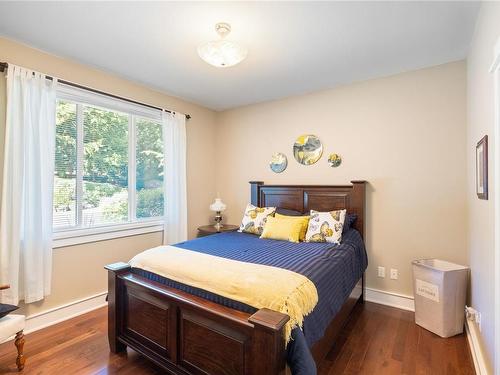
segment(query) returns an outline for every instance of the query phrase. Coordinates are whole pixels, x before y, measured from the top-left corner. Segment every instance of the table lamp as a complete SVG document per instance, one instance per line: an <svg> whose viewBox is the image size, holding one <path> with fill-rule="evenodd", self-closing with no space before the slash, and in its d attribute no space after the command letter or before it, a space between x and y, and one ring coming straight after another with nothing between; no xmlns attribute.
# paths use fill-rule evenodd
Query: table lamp
<svg viewBox="0 0 500 375"><path fill-rule="evenodd" d="M221 222L222 222L222 217L221 212L225 210L226 208L226 204L224 204L220 198L216 198L214 202L210 206L210 210L216 212L215 218L215 223L214 227L216 228L217 232L219 232L223 226Z"/></svg>

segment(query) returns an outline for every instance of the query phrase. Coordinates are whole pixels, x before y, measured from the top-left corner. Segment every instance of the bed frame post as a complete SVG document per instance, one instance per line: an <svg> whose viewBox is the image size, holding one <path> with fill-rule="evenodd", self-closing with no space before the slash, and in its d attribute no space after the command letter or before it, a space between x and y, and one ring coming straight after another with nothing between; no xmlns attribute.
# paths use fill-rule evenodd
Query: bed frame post
<svg viewBox="0 0 500 375"><path fill-rule="evenodd" d="M353 185L353 198L356 202L356 209L358 217L355 224L356 229L359 231L365 241L365 221L364 223L365 213L365 199L366 181L362 180L350 181ZM365 299L365 273L363 273L362 280L362 293L360 298L360 302L364 303ZM360 220L361 217L363 220Z"/></svg>
<svg viewBox="0 0 500 375"><path fill-rule="evenodd" d="M124 302L121 300L123 295L122 290L122 282L118 277L122 274L130 270L131 266L127 263L119 262L104 266L108 271L108 339L111 352L116 353L121 352L126 350L126 345L118 340L118 336L122 322L123 307L118 305L120 305Z"/></svg>
<svg viewBox="0 0 500 375"><path fill-rule="evenodd" d="M262 308L249 317L248 321L254 325L254 335L252 355L253 359L252 374L259 375L281 375L285 374L286 368L286 349L284 343L284 327L290 318L289 316L266 308Z"/></svg>
<svg viewBox="0 0 500 375"><path fill-rule="evenodd" d="M259 189L262 184L263 186L264 182L262 181L250 181L251 187L251 203L252 205L260 207L261 204L260 199Z"/></svg>
<svg viewBox="0 0 500 375"><path fill-rule="evenodd" d="M364 221L365 215L365 193L366 181L360 180L352 181L351 182L353 185L352 201L355 202L353 207L355 211L354 211L357 215L357 219L355 223L355 227L362 236L364 240L365 236L365 225Z"/></svg>

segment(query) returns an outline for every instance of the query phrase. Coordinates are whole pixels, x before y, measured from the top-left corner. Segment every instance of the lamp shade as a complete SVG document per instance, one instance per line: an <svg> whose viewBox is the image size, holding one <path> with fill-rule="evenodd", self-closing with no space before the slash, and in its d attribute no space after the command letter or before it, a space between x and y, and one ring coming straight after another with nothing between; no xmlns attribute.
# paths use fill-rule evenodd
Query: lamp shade
<svg viewBox="0 0 500 375"><path fill-rule="evenodd" d="M220 38L219 40L212 41L201 44L198 48L198 53L201 59L213 66L221 68L233 66L239 63L246 58L248 50L238 42L228 40L224 38L231 32L231 26L227 23L222 22L215 25L215 29Z"/></svg>
<svg viewBox="0 0 500 375"><path fill-rule="evenodd" d="M210 206L210 210L217 212L218 211L224 211L226 208L226 204L223 203L220 198L216 198L214 202Z"/></svg>
<svg viewBox="0 0 500 375"><path fill-rule="evenodd" d="M204 43L198 47L198 54L207 63L216 67L228 67L236 65L246 58L247 54L247 49L235 42L227 40L220 40Z"/></svg>

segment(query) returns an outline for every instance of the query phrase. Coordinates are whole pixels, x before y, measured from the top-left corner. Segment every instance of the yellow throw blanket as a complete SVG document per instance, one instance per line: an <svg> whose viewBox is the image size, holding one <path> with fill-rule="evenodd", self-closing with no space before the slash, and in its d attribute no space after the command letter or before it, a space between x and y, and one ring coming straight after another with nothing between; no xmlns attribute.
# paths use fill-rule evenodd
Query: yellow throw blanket
<svg viewBox="0 0 500 375"><path fill-rule="evenodd" d="M286 343L290 341L292 328L296 326L302 327L304 317L311 312L317 303L318 297L315 285L306 277L292 271L276 267L237 261L170 246L160 246L143 252L135 256L129 263L133 267L142 269L190 286L199 288L246 304L256 308L268 308L289 315L290 319L285 328Z"/></svg>

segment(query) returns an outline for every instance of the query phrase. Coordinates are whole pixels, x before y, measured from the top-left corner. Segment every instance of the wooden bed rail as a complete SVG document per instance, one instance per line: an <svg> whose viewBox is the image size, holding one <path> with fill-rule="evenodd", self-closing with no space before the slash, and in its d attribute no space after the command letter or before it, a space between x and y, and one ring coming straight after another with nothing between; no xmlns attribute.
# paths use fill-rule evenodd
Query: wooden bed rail
<svg viewBox="0 0 500 375"><path fill-rule="evenodd" d="M273 375L284 374L286 365L284 338L284 327L290 316L267 309L261 309L253 314L241 312L150 280L133 273L129 264L121 262L105 266L108 271L108 336L111 351L115 353L125 350L128 345L173 374L224 374Z"/></svg>

